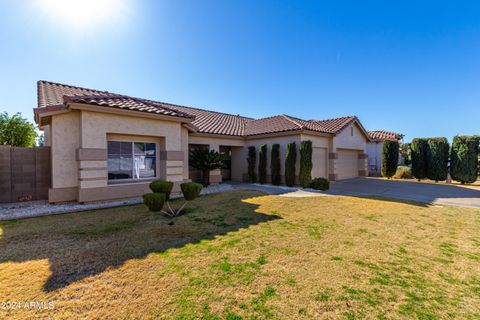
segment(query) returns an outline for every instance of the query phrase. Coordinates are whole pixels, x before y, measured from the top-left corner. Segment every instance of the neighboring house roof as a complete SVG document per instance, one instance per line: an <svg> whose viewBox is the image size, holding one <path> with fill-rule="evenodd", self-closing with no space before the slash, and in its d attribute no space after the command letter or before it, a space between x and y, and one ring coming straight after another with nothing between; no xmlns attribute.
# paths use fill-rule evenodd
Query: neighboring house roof
<svg viewBox="0 0 480 320"><path fill-rule="evenodd" d="M45 81L38 81L38 107L34 109L37 122L39 113L50 111L58 111L67 108L67 103L74 102L101 107L114 108L186 118L190 119L195 131L201 133L235 136L254 136L264 134L305 130L334 135L339 133L350 124L356 122L369 140L370 137L356 116L351 116L325 120L305 120L286 115L278 115L261 119L257 119L196 108L138 98L102 91Z"/></svg>
<svg viewBox="0 0 480 320"><path fill-rule="evenodd" d="M368 131L368 133L370 136L372 140L381 141L388 139L389 140L399 140L403 139L404 135L399 133L392 132L383 130L379 130L375 131Z"/></svg>

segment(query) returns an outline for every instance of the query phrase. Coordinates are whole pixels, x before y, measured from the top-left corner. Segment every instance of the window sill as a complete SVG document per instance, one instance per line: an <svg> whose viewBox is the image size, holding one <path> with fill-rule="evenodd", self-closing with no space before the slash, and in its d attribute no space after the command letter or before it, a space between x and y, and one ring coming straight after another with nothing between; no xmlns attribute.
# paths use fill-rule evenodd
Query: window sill
<svg viewBox="0 0 480 320"><path fill-rule="evenodd" d="M135 184L151 182L157 179L156 177L152 178L134 179L124 179L112 180L108 180L107 184L110 185L129 184Z"/></svg>

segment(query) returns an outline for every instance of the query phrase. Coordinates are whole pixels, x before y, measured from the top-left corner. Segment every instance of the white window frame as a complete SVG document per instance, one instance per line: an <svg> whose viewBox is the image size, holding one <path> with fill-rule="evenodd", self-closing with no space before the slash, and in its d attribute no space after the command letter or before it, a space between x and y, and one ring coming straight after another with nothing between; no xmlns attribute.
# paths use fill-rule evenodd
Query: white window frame
<svg viewBox="0 0 480 320"><path fill-rule="evenodd" d="M150 181L158 178L158 145L156 142L146 141L118 140L114 139L110 140L107 139L107 178L108 184L132 183L147 181ZM108 173L109 175L108 166L109 155L108 152L108 142L117 142L124 143L126 142L131 144L132 171L132 178L122 179L108 179ZM155 177L136 178L134 173L135 167L135 154L134 150L135 143L143 143L147 144L147 143L155 145Z"/></svg>

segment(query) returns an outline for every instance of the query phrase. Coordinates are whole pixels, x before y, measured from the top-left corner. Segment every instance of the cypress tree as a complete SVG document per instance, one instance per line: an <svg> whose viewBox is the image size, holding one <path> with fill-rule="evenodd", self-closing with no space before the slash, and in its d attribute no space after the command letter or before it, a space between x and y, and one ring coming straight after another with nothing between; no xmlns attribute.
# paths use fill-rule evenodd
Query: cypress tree
<svg viewBox="0 0 480 320"><path fill-rule="evenodd" d="M251 183L255 183L256 181L255 171L256 161L256 150L255 146L252 146L248 147L248 156L247 160L248 164L248 172L249 180Z"/></svg>
<svg viewBox="0 0 480 320"><path fill-rule="evenodd" d="M267 171L267 146L264 144L260 146L259 153L259 170L258 168L259 174L259 182L262 184L266 183Z"/></svg>
<svg viewBox="0 0 480 320"><path fill-rule="evenodd" d="M415 178L419 180L427 178L427 140L425 139L417 138L412 141L410 148L411 150L412 174Z"/></svg>
<svg viewBox="0 0 480 320"><path fill-rule="evenodd" d="M302 141L300 147L300 175L299 177L300 181L300 185L305 188L310 186L311 180L312 180L311 173L313 165L312 162L312 142L308 140L309 141Z"/></svg>
<svg viewBox="0 0 480 320"><path fill-rule="evenodd" d="M449 146L446 138L429 138L427 142L427 178L437 182L446 180L448 173Z"/></svg>
<svg viewBox="0 0 480 320"><path fill-rule="evenodd" d="M271 146L271 162L270 166L271 170L271 179L272 185L280 185L281 183L281 172L280 151L280 145L278 144L274 144L272 145Z"/></svg>
<svg viewBox="0 0 480 320"><path fill-rule="evenodd" d="M398 166L399 152L399 145L398 141L388 140L384 140L383 144L382 153L382 176L390 178L395 174Z"/></svg>
<svg viewBox="0 0 480 320"><path fill-rule="evenodd" d="M461 182L462 184L475 182L477 179L478 163L479 143L478 138L466 136L455 136L452 143L451 154L451 163L450 172L453 180Z"/></svg>
<svg viewBox="0 0 480 320"><path fill-rule="evenodd" d="M294 142L289 142L286 147L285 169L285 182L287 186L294 186L295 182L295 172L296 154L297 152L296 147L296 143Z"/></svg>

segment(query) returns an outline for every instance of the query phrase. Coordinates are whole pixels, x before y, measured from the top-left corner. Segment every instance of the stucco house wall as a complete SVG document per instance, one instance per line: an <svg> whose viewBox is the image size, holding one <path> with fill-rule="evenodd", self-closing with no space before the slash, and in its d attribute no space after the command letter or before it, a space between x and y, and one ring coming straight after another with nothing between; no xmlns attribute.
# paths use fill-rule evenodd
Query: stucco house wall
<svg viewBox="0 0 480 320"><path fill-rule="evenodd" d="M81 202L137 196L148 191L148 185L150 181L123 181L112 183L108 182L107 163L107 140L154 142L157 146L157 169L156 173L157 177L174 182L174 192L178 192L180 183L187 179L184 172L186 155L184 151L188 146L188 133L180 122L156 119L147 117L137 116L82 110L75 110L71 112L53 116L51 127L56 129L51 130L52 138L52 177L51 202L76 200Z"/></svg>

